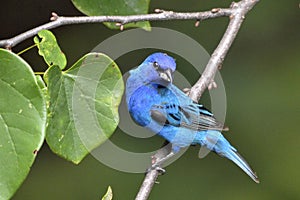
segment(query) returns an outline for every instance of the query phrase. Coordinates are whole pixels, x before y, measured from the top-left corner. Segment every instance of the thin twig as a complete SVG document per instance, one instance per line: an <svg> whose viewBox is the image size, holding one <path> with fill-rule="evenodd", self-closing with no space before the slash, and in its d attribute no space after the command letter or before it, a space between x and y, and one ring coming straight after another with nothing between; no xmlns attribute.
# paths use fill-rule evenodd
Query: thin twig
<svg viewBox="0 0 300 200"><path fill-rule="evenodd" d="M213 11L215 10L200 12L178 12L168 11L156 9L156 13L148 14L137 15L123 16L85 16L69 17L59 16L55 13L52 13L51 22L42 25L27 31L9 39L0 40L0 47L4 47L10 49L21 42L36 35L40 30L47 29L47 30L55 28L66 25L75 24L97 23L108 22L114 22L120 26L120 29L122 29L123 25L133 22L144 21L155 21L178 20L204 20L209 19L226 16L231 16L231 9L224 9L218 9L217 13Z"/></svg>
<svg viewBox="0 0 300 200"><path fill-rule="evenodd" d="M218 69L222 64L224 59L236 36L244 19L246 14L252 9L255 4L259 2L259 0L243 0L237 3L233 2L231 5L232 13L229 17L230 21L226 30L219 44L213 53L207 65L200 78L196 83L191 89L190 94L189 93L190 98L196 102L198 102L201 96L208 86L213 83L214 77Z"/></svg>
<svg viewBox="0 0 300 200"><path fill-rule="evenodd" d="M214 78L217 71L222 64L225 57L237 34L244 19L246 14L252 9L255 4L259 2L259 0L242 0L237 3L233 2L228 10L227 8L225 12L230 13L229 17L230 21L226 30L219 44L213 53L201 77L191 89L188 96L197 103L203 93L210 84L212 84L211 88L215 87ZM146 175L138 193L135 200L147 200L149 196L155 182L159 174L158 170L150 170ZM213 13L216 12L217 14L220 10L217 8L210 11ZM166 156L167 152L163 155ZM221 9L222 10L226 9Z"/></svg>

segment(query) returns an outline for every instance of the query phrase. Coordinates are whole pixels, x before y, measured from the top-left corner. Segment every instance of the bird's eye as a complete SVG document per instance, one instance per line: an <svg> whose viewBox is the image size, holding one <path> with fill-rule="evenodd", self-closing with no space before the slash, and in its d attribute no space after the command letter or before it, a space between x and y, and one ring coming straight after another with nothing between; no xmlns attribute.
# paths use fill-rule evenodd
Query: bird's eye
<svg viewBox="0 0 300 200"><path fill-rule="evenodd" d="M160 66L159 65L156 61L154 63L153 61L153 66L156 70L159 69Z"/></svg>

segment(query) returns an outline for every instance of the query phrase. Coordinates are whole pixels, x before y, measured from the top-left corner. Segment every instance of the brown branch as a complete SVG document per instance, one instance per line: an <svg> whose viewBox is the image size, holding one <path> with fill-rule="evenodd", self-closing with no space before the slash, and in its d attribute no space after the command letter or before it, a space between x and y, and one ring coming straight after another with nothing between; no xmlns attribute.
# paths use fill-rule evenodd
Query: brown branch
<svg viewBox="0 0 300 200"><path fill-rule="evenodd" d="M156 170L152 170L148 172L146 174L143 182L137 195L135 199L138 200L147 200L154 185L159 175L159 172Z"/></svg>
<svg viewBox="0 0 300 200"><path fill-rule="evenodd" d="M190 98L196 102L198 102L201 96L206 89L210 83L213 83L214 77L218 69L222 64L224 59L236 36L239 30L241 25L245 18L245 15L252 9L255 4L259 2L259 0L243 0L237 3L233 2L230 7L232 13L229 17L230 21L226 30L219 44L213 53L207 65L200 78L196 83L191 89L190 94L189 93Z"/></svg>
<svg viewBox="0 0 300 200"><path fill-rule="evenodd" d="M244 19L246 14L252 9L255 4L259 2L259 0L242 0L237 3L233 2L228 10L226 9L226 14L230 13L229 17L230 21L226 30L219 44L213 53L205 69L200 78L196 83L191 89L189 94L190 98L196 102L198 102L201 96L206 89L211 84L214 88L214 77L218 69L222 64L225 57L237 34ZM156 170L150 170L146 175L138 193L135 200L146 200L149 196L155 182L160 173ZM216 12L217 14L221 10L216 8L211 10L212 13ZM164 155L158 155L161 156L167 156L168 153L165 152ZM155 156L159 154L158 152Z"/></svg>
<svg viewBox="0 0 300 200"><path fill-rule="evenodd" d="M147 172L145 176L144 180L136 197L136 200L147 200L154 185L160 173L158 170L154 169L148 170L151 170ZM158 150L154 156L156 159L160 159L165 157L171 152L172 146L166 141L165 141L161 149Z"/></svg>
<svg viewBox="0 0 300 200"><path fill-rule="evenodd" d="M144 21L155 21L178 20L204 20L209 19L226 16L231 16L231 9L220 9L216 12L215 10L200 12L179 12L167 11L159 9L154 10L156 13L138 15L122 16L87 16L67 17L59 16L55 13L52 13L51 22L42 25L27 31L9 39L0 40L0 47L4 47L10 49L21 42L36 35L40 30L47 29L47 30L55 28L66 25L75 24L97 23L108 22L114 22L122 29L125 24L133 22Z"/></svg>

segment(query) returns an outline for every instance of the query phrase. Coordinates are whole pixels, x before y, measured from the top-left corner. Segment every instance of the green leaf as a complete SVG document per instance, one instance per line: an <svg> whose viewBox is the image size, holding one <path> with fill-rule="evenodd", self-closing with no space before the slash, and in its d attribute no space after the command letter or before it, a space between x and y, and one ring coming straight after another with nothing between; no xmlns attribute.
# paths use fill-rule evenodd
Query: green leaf
<svg viewBox="0 0 300 200"><path fill-rule="evenodd" d="M59 46L53 33L47 30L40 30L37 36L34 37L34 41L37 45L39 49L39 55L41 55L44 59L48 66L58 65L61 69L64 69L67 63L67 61L65 55L61 50Z"/></svg>
<svg viewBox="0 0 300 200"><path fill-rule="evenodd" d="M40 148L44 140L45 135L46 109L45 101L43 95L32 70L28 64L23 59L9 51L0 48L0 135L0 199L9 199L14 193L25 179L36 156L36 154Z"/></svg>
<svg viewBox="0 0 300 200"><path fill-rule="evenodd" d="M89 16L112 15L129 15L142 14L146 14L148 13L149 5L150 0L113 0L115 1L107 0L72 0L72 1L76 8L82 12L83 13ZM152 30L151 29L150 23L147 21L142 21L144 22L129 23L125 25L124 24L124 28L135 27L139 27L144 29L148 31ZM104 23L106 26L112 29L119 29L120 27L115 25L115 23Z"/></svg>
<svg viewBox="0 0 300 200"><path fill-rule="evenodd" d="M102 198L102 200L112 200L113 196L112 190L110 186L109 186L106 193Z"/></svg>
<svg viewBox="0 0 300 200"><path fill-rule="evenodd" d="M111 136L117 126L119 121L118 108L124 89L124 87L121 73L117 65L110 58L103 54L97 53L91 53L86 55L65 72L63 72L56 66L49 68L45 78L48 83L48 92L50 96L50 106L49 110L47 132L46 140L53 152L74 163L77 164L93 149L101 144Z"/></svg>

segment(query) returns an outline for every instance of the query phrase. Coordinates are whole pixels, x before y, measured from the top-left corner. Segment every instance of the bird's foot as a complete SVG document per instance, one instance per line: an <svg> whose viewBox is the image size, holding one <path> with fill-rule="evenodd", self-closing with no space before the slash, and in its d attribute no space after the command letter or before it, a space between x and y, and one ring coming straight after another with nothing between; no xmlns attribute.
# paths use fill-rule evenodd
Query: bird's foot
<svg viewBox="0 0 300 200"><path fill-rule="evenodd" d="M159 172L160 175L162 175L166 173L166 170L159 166L160 165L155 164L153 165L149 168L147 169L147 173L153 170L157 170L155 171Z"/></svg>
<svg viewBox="0 0 300 200"><path fill-rule="evenodd" d="M161 158L156 157L155 155L153 156L152 157L152 161L151 159L152 166L146 171L148 172L152 170L157 170L161 175L166 173L166 170L161 167L165 161L174 156L175 154L172 150L170 153L165 156ZM175 147L175 151L177 150Z"/></svg>
<svg viewBox="0 0 300 200"><path fill-rule="evenodd" d="M217 88L217 85L215 81L213 80L209 83L208 88L208 90L211 90Z"/></svg>
<svg viewBox="0 0 300 200"><path fill-rule="evenodd" d="M153 170L156 170L157 171L162 175L166 173L166 170L164 169L160 166L161 164L160 159L156 158L158 157L152 156L151 164L152 164L150 168L148 168L146 172L148 173L149 172Z"/></svg>
<svg viewBox="0 0 300 200"><path fill-rule="evenodd" d="M184 88L183 91L187 96L189 96L191 89L189 88Z"/></svg>

